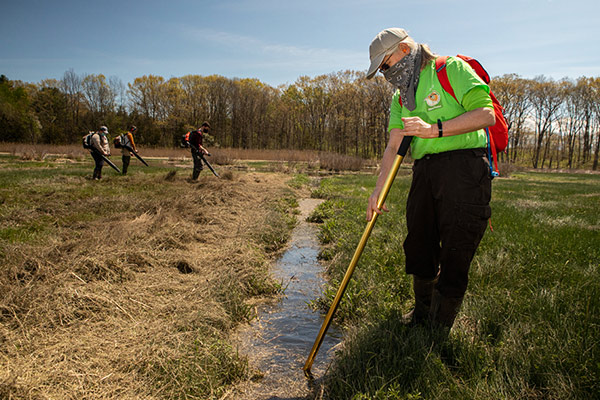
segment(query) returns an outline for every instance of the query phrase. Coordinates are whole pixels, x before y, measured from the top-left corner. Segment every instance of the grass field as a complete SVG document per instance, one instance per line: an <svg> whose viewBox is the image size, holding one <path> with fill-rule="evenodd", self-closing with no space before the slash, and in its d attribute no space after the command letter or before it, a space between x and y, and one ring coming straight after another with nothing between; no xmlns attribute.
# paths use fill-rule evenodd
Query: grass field
<svg viewBox="0 0 600 400"><path fill-rule="evenodd" d="M268 276L269 263L289 237L298 191L306 191L310 179L300 171L317 172L313 155L296 154L293 161L270 163L268 154L252 154L252 162L238 163L240 155L224 155L216 165L223 179L218 180L205 170L198 182L189 182L191 161L175 154L150 160L149 168L132 159L129 176L120 176L105 166L102 182L91 181L91 157L79 154L59 156L46 148L14 150L0 160L0 398L220 399L238 381L258 378L229 340L236 325L253 317L250 297L276 294L282 288ZM600 175L516 172L494 181L492 232L487 232L472 266L467 297L449 341L443 342L427 329L405 327L398 316L412 308L411 283L403 271L404 207L411 177L409 167L403 167L387 201L391 212L380 217L336 316L345 327L345 342L325 380L325 395L332 399L585 399L600 398L600 213ZM324 178L313 196L327 199L312 216L323 223L319 239L324 243L321 256L328 266L330 285L315 307L327 308L365 227L364 208L376 177L355 173ZM120 167L119 155L112 160Z"/></svg>
<svg viewBox="0 0 600 400"><path fill-rule="evenodd" d="M379 218L337 313L338 322L346 327L345 342L327 379L326 392L331 399L589 399L600 397L600 175L584 174L515 173L509 178L498 178L493 183L492 218L493 232L487 231L471 267L469 287L462 309L448 341L444 342L427 328L404 326L400 317L412 307L411 281L404 271L402 244L405 234L404 208L411 178L408 168L402 168L387 201L390 212ZM327 199L312 217L323 221L321 239L325 246L320 256L327 262L330 281L324 297L315 305L327 310L366 224L364 218L366 201L374 185L375 177L361 175L326 178L314 195Z"/></svg>
<svg viewBox="0 0 600 400"><path fill-rule="evenodd" d="M284 245L295 222L296 196L306 177L273 173L249 173L220 168L222 179L217 179L205 170L197 182L188 181L191 169L174 167L169 161L151 161L149 168L132 159L129 176L120 176L105 166L102 181L91 181L92 158L45 158L24 160L19 156L0 156L0 377L0 399L181 399L188 398L219 399L236 382L254 377L246 358L238 353L229 338L236 325L253 317L253 308L246 303L250 297L278 294L281 286L270 278L270 261Z"/></svg>

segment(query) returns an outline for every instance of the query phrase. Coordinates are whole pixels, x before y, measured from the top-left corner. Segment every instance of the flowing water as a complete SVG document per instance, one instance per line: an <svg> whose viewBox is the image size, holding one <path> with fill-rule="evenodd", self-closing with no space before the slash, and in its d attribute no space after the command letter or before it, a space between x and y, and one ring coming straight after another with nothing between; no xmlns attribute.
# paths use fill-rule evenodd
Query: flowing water
<svg viewBox="0 0 600 400"><path fill-rule="evenodd" d="M313 398L311 394L314 390L314 381L310 381L305 377L302 369L323 322L323 316L318 312L312 312L307 303L320 296L325 282L322 275L323 268L318 261L319 245L317 237L318 226L305 221L307 216L322 201L317 199L302 199L300 203L300 211L299 222L293 231L288 249L277 262L273 270L274 277L286 287L285 294L279 301L263 305L258 308L258 315L251 325L240 332L240 351L249 357L251 366L262 371L263 377L241 389L243 393L239 393L229 398L257 400L261 399L284 399L288 400ZM339 333L332 324L329 329L312 367L311 371L317 379L323 376L330 360L330 349L341 340Z"/></svg>

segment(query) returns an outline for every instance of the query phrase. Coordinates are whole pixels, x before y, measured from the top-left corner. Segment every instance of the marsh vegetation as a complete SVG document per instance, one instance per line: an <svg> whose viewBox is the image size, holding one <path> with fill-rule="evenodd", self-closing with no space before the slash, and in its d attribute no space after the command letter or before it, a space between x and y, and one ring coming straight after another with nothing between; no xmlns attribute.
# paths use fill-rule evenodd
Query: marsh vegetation
<svg viewBox="0 0 600 400"><path fill-rule="evenodd" d="M89 155L58 156L46 149L0 155L0 398L109 398L130 399L234 398L234 387L248 380L261 381L260 371L250 369L247 357L239 353L231 338L236 327L255 317L251 297L280 295L282 287L270 274L271 263L286 243L295 221L298 195L308 195L308 174L323 174L320 185L312 190L312 196L325 199L309 219L320 223L321 259L328 269L329 285L312 306L326 310L363 230L365 201L375 182L374 173L356 172L332 175L332 170L323 171L311 155L291 161L269 161L269 154L242 163L239 155L227 155L216 163L224 179L218 180L205 172L197 182L188 181L191 160L173 154L153 157L148 168L132 164L130 175L123 177L108 169L102 182L90 181L92 165ZM320 397L357 399L589 399L600 395L600 286L598 278L600 259L600 175L516 171L494 181L492 232L488 230L473 263L466 300L449 340L444 342L429 330L404 326L399 317L412 306L410 281L403 271L404 206L411 176L407 165L401 169L387 201L392 211L379 219L336 316L336 323L343 328L344 341L327 373Z"/></svg>
<svg viewBox="0 0 600 400"><path fill-rule="evenodd" d="M404 208L411 178L408 167L404 167L395 182L387 202L390 212L380 217L337 313L337 320L346 326L344 347L336 357L326 387L330 399L591 399L600 396L600 282L600 222L598 211L600 200L600 175L515 172L510 179L500 178L493 182L492 221L493 230L486 233L471 268L469 286L462 310L448 342L429 329L409 327L402 323L401 316L412 307L411 280L404 272L403 240L405 236ZM326 200L313 216L323 221L320 237L325 246L320 257L328 263L329 287L317 305L326 310L337 289L363 231L366 199L376 182L372 176L344 176L324 179L317 193Z"/></svg>

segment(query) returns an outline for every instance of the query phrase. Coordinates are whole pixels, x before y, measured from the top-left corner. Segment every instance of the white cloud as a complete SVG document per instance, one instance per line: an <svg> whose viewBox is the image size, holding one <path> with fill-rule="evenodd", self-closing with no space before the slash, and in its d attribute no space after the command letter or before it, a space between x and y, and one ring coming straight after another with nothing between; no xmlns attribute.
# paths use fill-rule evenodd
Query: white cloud
<svg viewBox="0 0 600 400"><path fill-rule="evenodd" d="M227 32L185 27L182 32L183 37L193 40L202 45L215 51L223 50L228 53L235 52L246 65L251 64L257 66L287 66L295 69L309 67L336 66L346 69L355 69L358 64L360 69L366 69L368 59L367 52L311 47L295 46L282 43L268 43L255 37L239 35ZM235 59L236 55L230 55L230 59ZM335 71L331 68L330 72Z"/></svg>

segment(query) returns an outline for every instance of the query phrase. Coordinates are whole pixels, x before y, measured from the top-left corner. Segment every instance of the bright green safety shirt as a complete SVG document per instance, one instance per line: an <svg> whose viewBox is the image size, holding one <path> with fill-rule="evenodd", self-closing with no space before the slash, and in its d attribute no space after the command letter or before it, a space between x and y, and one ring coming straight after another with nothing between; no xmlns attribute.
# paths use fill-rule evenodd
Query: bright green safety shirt
<svg viewBox="0 0 600 400"><path fill-rule="evenodd" d="M395 128L403 129L404 125L401 118L417 116L429 124L437 124L437 120L446 121L454 118L468 111L483 107L493 108L493 104L489 94L489 86L484 83L470 66L461 59L449 57L446 64L449 80L460 104L448 93L443 89L437 77L435 69L435 60L430 61L421 72L416 95L416 108L412 112L399 103L399 91L395 92L391 105L388 131ZM414 137L411 144L411 155L413 159L419 159L428 154L434 154L453 150L475 148L486 148L487 142L485 130L481 129L477 131L447 137L426 139Z"/></svg>

